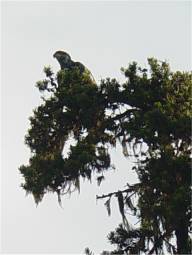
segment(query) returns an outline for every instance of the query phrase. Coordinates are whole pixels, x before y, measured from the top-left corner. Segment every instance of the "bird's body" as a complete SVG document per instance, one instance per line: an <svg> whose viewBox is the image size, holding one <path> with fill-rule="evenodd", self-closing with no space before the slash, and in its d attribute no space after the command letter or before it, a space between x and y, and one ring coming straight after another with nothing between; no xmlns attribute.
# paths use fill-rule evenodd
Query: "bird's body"
<svg viewBox="0 0 192 255"><path fill-rule="evenodd" d="M62 71L63 70L72 70L76 69L80 71L81 74L85 73L89 75L93 83L96 83L92 74L91 73L82 63L73 61L68 53L67 53L63 51L56 51L53 56L55 58L56 58L60 65Z"/></svg>

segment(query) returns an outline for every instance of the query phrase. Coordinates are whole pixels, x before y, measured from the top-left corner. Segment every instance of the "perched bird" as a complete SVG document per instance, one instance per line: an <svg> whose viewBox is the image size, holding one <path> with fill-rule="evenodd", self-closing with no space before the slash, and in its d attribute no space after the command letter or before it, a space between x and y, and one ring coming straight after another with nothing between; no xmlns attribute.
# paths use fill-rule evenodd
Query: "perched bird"
<svg viewBox="0 0 192 255"><path fill-rule="evenodd" d="M73 61L68 53L67 53L63 51L56 51L53 56L55 58L56 58L60 65L62 71L63 70L68 70L79 69L81 74L83 74L84 73L89 75L93 83L96 83L92 74L91 73L82 63Z"/></svg>

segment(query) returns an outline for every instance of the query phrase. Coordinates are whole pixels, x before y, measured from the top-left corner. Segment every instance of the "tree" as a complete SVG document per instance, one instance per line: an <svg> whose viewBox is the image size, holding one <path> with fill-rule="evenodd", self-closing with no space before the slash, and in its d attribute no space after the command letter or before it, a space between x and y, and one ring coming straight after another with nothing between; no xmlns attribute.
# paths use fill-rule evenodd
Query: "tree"
<svg viewBox="0 0 192 255"><path fill-rule="evenodd" d="M83 75L78 69L68 70L60 70L55 77L50 68L45 68L46 79L37 83L37 87L44 95L42 104L34 111L34 115L30 118L31 126L25 139L32 152L32 156L29 161L29 165L19 167L25 181L22 186L28 193L32 193L37 204L43 199L44 194L50 191L57 193L59 204L61 200L61 195L79 188L79 177L90 179L94 171L97 176L99 185L104 178L104 174L111 166L110 157L108 149L119 141L122 145L123 153L126 157L133 157L137 159L134 169L138 175L139 182L132 185L127 184L127 188L97 197L97 199L106 199L105 205L110 216L110 202L112 197L116 197L119 205L119 209L122 216L122 224L114 231L110 233L108 237L112 244L116 244L117 248L113 253L125 254L152 253L159 254L166 249L171 253L183 253L190 254L190 242L189 238L191 209L190 196L190 133L192 72L171 72L169 65L165 62L161 62L152 58L148 60L149 69L143 69L134 62L122 71L126 79L123 84L119 84L116 79L108 79L102 80L100 86L93 85L88 75ZM62 152L65 143L72 135L76 141L76 145L71 147L67 158L63 157ZM140 223L137 228L131 227L125 213L127 209L137 217ZM172 237L176 237L176 246L171 241Z"/></svg>

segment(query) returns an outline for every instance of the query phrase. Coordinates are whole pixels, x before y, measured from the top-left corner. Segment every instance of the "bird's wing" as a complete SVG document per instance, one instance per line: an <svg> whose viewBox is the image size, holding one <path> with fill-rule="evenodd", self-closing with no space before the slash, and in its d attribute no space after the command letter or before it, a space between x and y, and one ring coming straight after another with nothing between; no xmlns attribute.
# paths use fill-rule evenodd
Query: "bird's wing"
<svg viewBox="0 0 192 255"><path fill-rule="evenodd" d="M96 82L92 74L89 69L85 67L82 63L78 62L74 62L74 66L79 68L81 73L85 73L87 75L91 78L92 82L96 84Z"/></svg>
<svg viewBox="0 0 192 255"><path fill-rule="evenodd" d="M75 67L79 69L82 74L84 72L86 68L82 63L78 62L74 62L73 66L74 64L74 68Z"/></svg>

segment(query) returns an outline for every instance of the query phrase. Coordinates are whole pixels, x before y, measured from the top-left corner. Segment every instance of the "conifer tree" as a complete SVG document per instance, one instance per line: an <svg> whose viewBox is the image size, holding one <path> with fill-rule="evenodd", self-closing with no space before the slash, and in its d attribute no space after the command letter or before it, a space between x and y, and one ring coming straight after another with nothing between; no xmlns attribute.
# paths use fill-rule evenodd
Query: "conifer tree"
<svg viewBox="0 0 192 255"><path fill-rule="evenodd" d="M173 254L178 253L190 254L190 240L189 235L190 231L191 201L190 184L191 180L190 171L190 156L191 144L190 135L192 72L171 72L169 65L151 58L148 61L148 69L140 68L135 61L121 71L125 77L125 81L122 85L115 79L106 79L101 81L99 85L93 84L88 74L82 74L78 69L60 70L55 76L50 67L44 69L46 77L43 81L37 82L37 87L43 94L42 98L43 103L34 110L34 114L30 119L31 124L25 139L26 144L30 147L32 153L28 165L19 167L24 179L22 186L28 193L32 193L37 204L41 201L46 193L51 191L57 194L59 203L61 203L61 195L80 189L79 178L85 178L90 180L93 173L97 175L99 185L104 178L105 172L112 167L108 149L120 142L125 157L134 157L137 161L133 169L137 173L139 182L132 185L127 184L127 188L98 196L97 199L106 199L105 203L109 216L111 212L110 203L112 198L116 199L119 205L119 210L122 217L122 222L116 230L111 232L108 237L111 243L116 245L116 250L110 253L123 254L160 254L166 251ZM63 157L63 149L66 142L71 136L75 139L76 145L70 147L69 157ZM139 220L138 227L132 227L126 214L127 209ZM172 238L176 238L176 245L172 243Z"/></svg>

